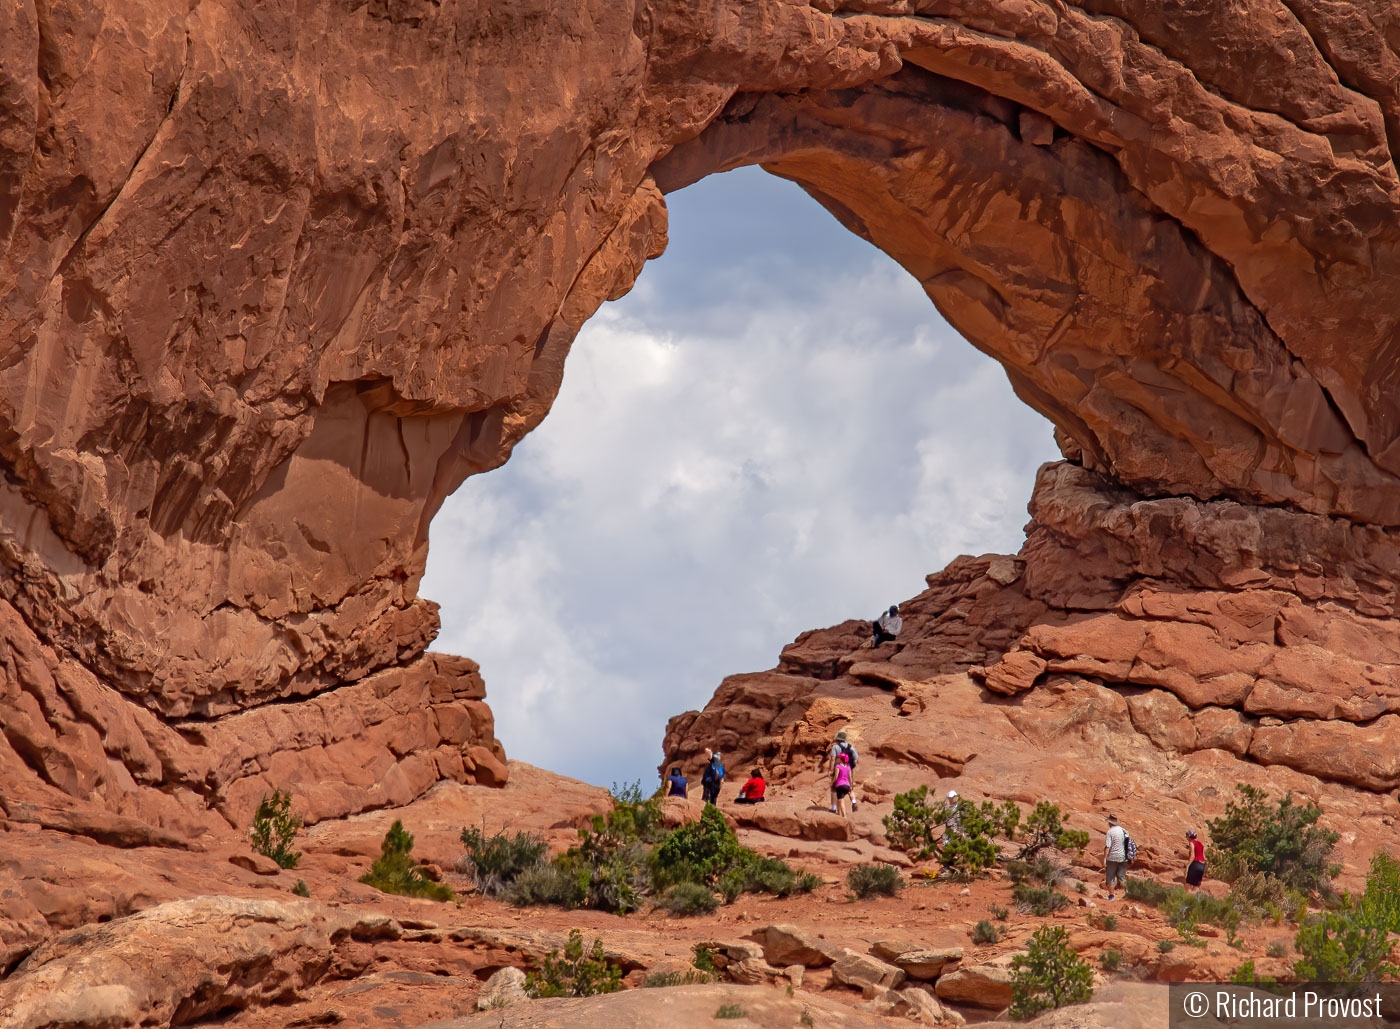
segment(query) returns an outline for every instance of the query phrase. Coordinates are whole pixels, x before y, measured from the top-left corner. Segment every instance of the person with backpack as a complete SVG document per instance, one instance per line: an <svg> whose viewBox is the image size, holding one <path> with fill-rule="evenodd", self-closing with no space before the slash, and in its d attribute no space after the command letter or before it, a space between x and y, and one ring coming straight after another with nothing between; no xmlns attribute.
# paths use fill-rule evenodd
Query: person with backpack
<svg viewBox="0 0 1400 1029"><path fill-rule="evenodd" d="M1126 882L1126 869L1135 855L1136 847L1124 828L1118 824L1118 820L1115 815L1110 814L1107 819L1109 827L1105 835L1105 875L1108 892L1107 900L1115 900L1115 885L1124 886Z"/></svg>
<svg viewBox="0 0 1400 1029"><path fill-rule="evenodd" d="M687 779L682 775L679 767L673 767L667 780L668 788L667 796L677 796L683 798L687 797L688 784Z"/></svg>
<svg viewBox="0 0 1400 1029"><path fill-rule="evenodd" d="M830 809L832 813L838 813L838 798L834 780L835 773L841 757L845 757L850 770L849 783L853 791L853 774L858 761L858 756L855 748L848 740L847 733L843 730L836 733L835 740L827 754L831 766L833 778L830 794ZM852 813L856 808L856 801L852 794L850 804Z"/></svg>
<svg viewBox="0 0 1400 1029"><path fill-rule="evenodd" d="M834 810L842 817L849 817L852 809L849 800L852 788L851 767L848 757L845 753L840 753L837 758L832 779L832 792L837 800L837 806Z"/></svg>
<svg viewBox="0 0 1400 1029"><path fill-rule="evenodd" d="M751 777L741 787L734 803L741 804L752 804L763 803L766 789L766 783L759 768L754 768L751 773Z"/></svg>
<svg viewBox="0 0 1400 1029"><path fill-rule="evenodd" d="M871 646L876 648L885 642L895 640L902 629L902 620L899 615L897 605L893 605L871 624L873 634Z"/></svg>
<svg viewBox="0 0 1400 1029"><path fill-rule="evenodd" d="M720 788L725 777L725 772L720 753L706 748L705 753L707 762L702 775L702 798L705 804L718 804Z"/></svg>
<svg viewBox="0 0 1400 1029"><path fill-rule="evenodd" d="M1194 892L1200 885L1204 875L1205 867L1203 842L1199 840L1197 832L1193 829L1187 829L1185 835L1188 841L1189 861L1185 877L1188 890Z"/></svg>

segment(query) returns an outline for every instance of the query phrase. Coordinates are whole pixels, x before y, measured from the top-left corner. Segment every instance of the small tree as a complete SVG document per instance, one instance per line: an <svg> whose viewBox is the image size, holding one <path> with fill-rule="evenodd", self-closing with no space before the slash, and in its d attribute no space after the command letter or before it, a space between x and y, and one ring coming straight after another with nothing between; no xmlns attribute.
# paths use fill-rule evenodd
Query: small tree
<svg viewBox="0 0 1400 1029"><path fill-rule="evenodd" d="M581 997L614 992L621 988L621 967L607 961L602 941L596 938L586 953L581 930L572 929L561 959L558 949L549 952L539 972L527 973L525 990L532 997Z"/></svg>
<svg viewBox="0 0 1400 1029"><path fill-rule="evenodd" d="M1237 789L1241 799L1227 803L1224 817L1207 822L1216 853L1215 874L1229 883L1250 870L1276 877L1287 886L1295 889L1330 891L1330 879L1338 873L1339 867L1331 861L1332 851L1340 837L1337 832L1320 828L1317 824L1323 810L1310 802L1298 806L1288 793L1272 805L1267 791L1245 784L1238 784Z"/></svg>
<svg viewBox="0 0 1400 1029"><path fill-rule="evenodd" d="M290 849L291 842L302 825L302 820L291 812L291 796L278 790L270 796L264 796L256 811L249 832L252 847L258 853L272 859L283 869L294 869L297 865L301 854Z"/></svg>
<svg viewBox="0 0 1400 1029"><path fill-rule="evenodd" d="M405 830L400 820L395 820L385 837L381 847L381 855L359 881L387 893L421 897L444 901L453 899L453 893L449 888L426 877L412 856L413 836Z"/></svg>
<svg viewBox="0 0 1400 1029"><path fill-rule="evenodd" d="M1388 933L1384 928L1365 924L1365 918L1349 904L1336 911L1323 912L1302 924L1295 937L1295 947L1302 956L1294 964L1294 973L1300 981L1356 983L1376 981L1380 976L1396 974L1398 970L1387 962L1392 946Z"/></svg>
<svg viewBox="0 0 1400 1029"><path fill-rule="evenodd" d="M1045 925L1036 931L1029 942L1027 954L1013 957L1011 965L1012 1002L1009 1011L1012 1018L1024 1020L1044 1011L1070 1004L1087 1002L1092 996L1093 968L1078 956L1068 944L1069 934L1065 927Z"/></svg>
<svg viewBox="0 0 1400 1029"><path fill-rule="evenodd" d="M882 819L890 846L903 851L917 860L927 859L936 852L941 834L942 819L936 816L935 807L928 804L928 786L920 786L915 789L895 796L893 812Z"/></svg>
<svg viewBox="0 0 1400 1029"><path fill-rule="evenodd" d="M1063 850L1083 850L1089 843L1088 833L1082 830L1072 830L1064 828L1062 812L1058 806L1048 801L1040 801L1025 821L1023 830L1026 840L1019 855L1022 860L1027 860L1046 847L1054 847Z"/></svg>

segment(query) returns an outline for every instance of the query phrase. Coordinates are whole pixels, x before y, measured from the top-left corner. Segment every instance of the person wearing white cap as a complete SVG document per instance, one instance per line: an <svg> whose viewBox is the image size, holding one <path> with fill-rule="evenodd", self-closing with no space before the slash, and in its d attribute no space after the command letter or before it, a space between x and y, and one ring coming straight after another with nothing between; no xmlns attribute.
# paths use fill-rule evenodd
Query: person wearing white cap
<svg viewBox="0 0 1400 1029"><path fill-rule="evenodd" d="M956 790L949 789L945 800L950 811L945 822L945 838L961 835L961 821L959 809L959 796Z"/></svg>

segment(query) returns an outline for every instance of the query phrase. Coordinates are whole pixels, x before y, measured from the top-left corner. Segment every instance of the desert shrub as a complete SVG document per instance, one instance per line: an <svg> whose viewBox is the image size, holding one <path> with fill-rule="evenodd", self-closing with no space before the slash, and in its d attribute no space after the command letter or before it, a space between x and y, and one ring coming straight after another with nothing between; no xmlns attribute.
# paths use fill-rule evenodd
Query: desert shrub
<svg viewBox="0 0 1400 1029"><path fill-rule="evenodd" d="M738 1004L726 1004L718 1008L714 1016L715 1019L725 1020L734 1019L742 1019L747 1017L747 1011Z"/></svg>
<svg viewBox="0 0 1400 1029"><path fill-rule="evenodd" d="M1340 868L1331 861L1332 851L1340 837L1337 832L1320 828L1317 823L1323 809L1311 803L1296 805L1289 793L1271 804L1267 791L1245 784L1238 784L1237 789L1241 800L1228 802L1224 816L1207 823L1216 855L1213 865L1216 875L1230 883L1247 871L1267 873L1294 889L1330 892L1330 881Z"/></svg>
<svg viewBox="0 0 1400 1029"><path fill-rule="evenodd" d="M359 881L386 893L419 897L442 901L453 900L453 892L445 885L434 881L425 876L412 856L413 836L404 829L401 821L396 819L381 844L381 855Z"/></svg>
<svg viewBox="0 0 1400 1029"><path fill-rule="evenodd" d="M659 905L673 915L688 916L709 913L717 909L720 901L708 887L697 883L683 882L671 886L662 897Z"/></svg>
<svg viewBox="0 0 1400 1029"><path fill-rule="evenodd" d="M1092 998L1093 971L1091 966L1077 955L1069 945L1066 927L1045 925L1036 931L1029 942L1027 953L1013 957L1011 965L1012 1002L1009 1011L1013 1019L1028 1019L1041 1012L1069 1004L1086 1002Z"/></svg>
<svg viewBox="0 0 1400 1029"><path fill-rule="evenodd" d="M290 850L292 841L302 824L302 820L291 812L291 796L278 790L270 796L263 796L255 813L249 832L251 846L258 853L271 859L284 869L293 869L297 866L301 853Z"/></svg>
<svg viewBox="0 0 1400 1029"><path fill-rule="evenodd" d="M707 806L698 821L683 826L668 834L653 851L650 862L654 881L660 886L669 886L683 881L713 885L727 872L747 862L751 853L742 847L717 808Z"/></svg>
<svg viewBox="0 0 1400 1029"><path fill-rule="evenodd" d="M1286 956L1287 952L1287 947L1282 941L1276 940L1271 942L1266 949L1266 956L1273 958L1281 958Z"/></svg>
<svg viewBox="0 0 1400 1029"><path fill-rule="evenodd" d="M1063 878L1062 870L1045 854L1039 854L1035 859L1032 865L1032 875L1043 884L1050 886L1058 886Z"/></svg>
<svg viewBox="0 0 1400 1029"><path fill-rule="evenodd" d="M1400 932L1400 862L1384 852L1377 852L1373 857L1363 893L1358 903L1359 912L1365 923L1392 932Z"/></svg>
<svg viewBox="0 0 1400 1029"><path fill-rule="evenodd" d="M519 907L543 905L555 905L572 908L582 906L586 898L587 881L581 883L579 876L568 871L556 864L544 864L518 874L506 894L506 900Z"/></svg>
<svg viewBox="0 0 1400 1029"><path fill-rule="evenodd" d="M689 969L682 971L676 971L652 973L646 977L642 984L644 988L662 988L678 986L708 984L715 981L714 975L695 969Z"/></svg>
<svg viewBox="0 0 1400 1029"><path fill-rule="evenodd" d="M1287 888L1281 880L1270 874L1252 869L1247 869L1237 875L1233 882L1228 896L1232 903L1253 919L1280 908L1286 897Z"/></svg>
<svg viewBox="0 0 1400 1029"><path fill-rule="evenodd" d="M1069 903L1069 898L1049 886L1034 887L1025 881L1014 886L1012 896L1020 911L1042 917L1047 917Z"/></svg>
<svg viewBox="0 0 1400 1029"><path fill-rule="evenodd" d="M1160 906L1170 893L1172 888L1159 883L1151 879L1141 879L1129 878L1126 882L1124 891L1127 898L1154 906Z"/></svg>
<svg viewBox="0 0 1400 1029"><path fill-rule="evenodd" d="M1107 973L1114 973L1120 970L1123 957L1121 951L1110 949L1100 953L1100 966L1103 971Z"/></svg>
<svg viewBox="0 0 1400 1029"><path fill-rule="evenodd" d="M1009 912L1007 908L996 905L989 905L989 911L996 920L1005 921L1009 918Z"/></svg>
<svg viewBox="0 0 1400 1029"><path fill-rule="evenodd" d="M1388 963L1392 943L1385 928L1367 923L1365 916L1354 904L1348 902L1335 911L1325 911L1305 920L1295 936L1294 946L1301 956L1293 965L1298 980L1322 982L1372 982L1383 976L1400 973L1400 969Z"/></svg>
<svg viewBox="0 0 1400 1029"><path fill-rule="evenodd" d="M621 988L621 967L607 961L602 941L597 938L586 951L581 931L573 929L561 957L557 949L549 951L539 972L527 973L525 989L531 997L581 997L614 992Z"/></svg>
<svg viewBox="0 0 1400 1029"><path fill-rule="evenodd" d="M977 922L973 929L972 938L974 944L983 945L997 944L1001 938L1001 931L991 922L984 919Z"/></svg>
<svg viewBox="0 0 1400 1029"><path fill-rule="evenodd" d="M1258 981L1254 960L1250 959L1243 962L1230 972L1228 981L1235 984L1252 984Z"/></svg>
<svg viewBox="0 0 1400 1029"><path fill-rule="evenodd" d="M892 813L882 819L890 846L903 851L917 860L927 859L936 852L943 822L936 811L944 805L929 805L928 800L928 786L919 786L915 790L895 795Z"/></svg>
<svg viewBox="0 0 1400 1029"><path fill-rule="evenodd" d="M960 833L950 837L947 843L939 850L939 859L949 871L952 878L964 881L969 880L994 865L999 855L995 845L986 835L967 835Z"/></svg>
<svg viewBox="0 0 1400 1029"><path fill-rule="evenodd" d="M858 864L849 870L846 880L847 885L858 898L864 899L872 895L895 896L905 884L903 877L892 864Z"/></svg>
<svg viewBox="0 0 1400 1029"><path fill-rule="evenodd" d="M299 879L291 891L296 895L305 898L309 898L311 894L308 886L303 880Z"/></svg>
<svg viewBox="0 0 1400 1029"><path fill-rule="evenodd" d="M1058 806L1048 801L1040 801L1026 819L1023 830L1026 840L1018 856L1026 861L1048 846L1064 850L1083 850L1089 843L1088 833L1081 830L1069 830L1064 827L1062 813Z"/></svg>
<svg viewBox="0 0 1400 1029"><path fill-rule="evenodd" d="M1116 931L1117 927L1117 916L1110 914L1105 914L1101 920L1101 926L1106 931Z"/></svg>
<svg viewBox="0 0 1400 1029"><path fill-rule="evenodd" d="M694 957L692 964L696 969L713 975L717 973L717 968L714 961L714 952L704 944L697 944L692 947Z"/></svg>
<svg viewBox="0 0 1400 1029"><path fill-rule="evenodd" d="M519 832L509 835L502 831L488 836L482 829L463 828L460 838L466 849L466 854L459 864L458 870L471 875L481 895L487 897L499 897L508 893L511 886L522 873L535 869L544 863L549 844L542 837L534 833Z"/></svg>
<svg viewBox="0 0 1400 1029"><path fill-rule="evenodd" d="M1176 941L1168 939L1162 939L1157 942L1157 948L1160 953L1165 955L1171 952L1176 947Z"/></svg>

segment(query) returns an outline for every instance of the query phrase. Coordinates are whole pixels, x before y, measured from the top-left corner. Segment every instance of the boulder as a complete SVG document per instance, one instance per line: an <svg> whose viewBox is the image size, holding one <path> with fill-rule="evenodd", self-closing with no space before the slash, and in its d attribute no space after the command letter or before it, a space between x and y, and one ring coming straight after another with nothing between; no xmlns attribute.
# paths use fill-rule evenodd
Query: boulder
<svg viewBox="0 0 1400 1029"><path fill-rule="evenodd" d="M878 988L891 989L903 982L906 976L903 970L869 955L860 954L848 949L842 949L831 967L832 982L853 987L864 991Z"/></svg>
<svg viewBox="0 0 1400 1029"><path fill-rule="evenodd" d="M791 965L799 965L810 968L821 967L831 964L840 955L840 949L793 925L769 925L752 933L748 937L761 945L764 958L772 965L783 967Z"/></svg>
<svg viewBox="0 0 1400 1029"><path fill-rule="evenodd" d="M507 966L494 973L487 981L477 999L476 1005L477 1011L487 1011L506 1007L530 999L525 990L526 975L519 967Z"/></svg>
<svg viewBox="0 0 1400 1029"><path fill-rule="evenodd" d="M962 947L949 947L921 949L906 945L899 941L879 941L871 946L871 953L883 960L904 970L910 979L925 981L935 980L948 966L955 966L962 958L964 951Z"/></svg>
<svg viewBox="0 0 1400 1029"><path fill-rule="evenodd" d="M941 1001L993 1010L1002 1010L1011 1003L1011 961L1014 956L1008 954L979 964L964 966L939 977L935 986L936 997Z"/></svg>
<svg viewBox="0 0 1400 1029"><path fill-rule="evenodd" d="M276 876L283 870L274 860L261 854L255 853L237 853L230 856L228 860L230 864L262 876Z"/></svg>

